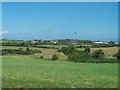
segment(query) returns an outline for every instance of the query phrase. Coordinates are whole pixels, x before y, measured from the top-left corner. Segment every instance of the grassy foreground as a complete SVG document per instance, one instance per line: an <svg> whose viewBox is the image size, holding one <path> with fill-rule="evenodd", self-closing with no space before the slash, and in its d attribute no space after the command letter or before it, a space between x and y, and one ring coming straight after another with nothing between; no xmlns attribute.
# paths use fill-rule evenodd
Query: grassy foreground
<svg viewBox="0 0 120 90"><path fill-rule="evenodd" d="M76 63L64 61L52 61L36 59L26 56L4 56L2 57L3 73L2 77L3 79L3 83L2 81L3 88L44 88L42 87L49 88L107 88L105 87L113 88L117 88L118 82L118 64L110 64L105 63L101 64L89 63Z"/></svg>

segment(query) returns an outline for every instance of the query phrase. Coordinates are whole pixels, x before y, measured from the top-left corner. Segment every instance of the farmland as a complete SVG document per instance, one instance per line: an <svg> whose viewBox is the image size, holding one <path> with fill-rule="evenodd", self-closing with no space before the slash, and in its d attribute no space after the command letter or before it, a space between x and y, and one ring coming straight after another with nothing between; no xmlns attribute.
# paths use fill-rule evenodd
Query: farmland
<svg viewBox="0 0 120 90"><path fill-rule="evenodd" d="M76 63L64 61L53 61L38 59L32 58L28 56L4 56L2 57L3 61L3 88L44 88L42 87L49 88L90 88L113 88L117 88L118 81L117 77L118 73L118 64L112 64L106 63L102 64L88 63Z"/></svg>
<svg viewBox="0 0 120 90"><path fill-rule="evenodd" d="M52 55L54 54L58 54L59 55L60 59L64 60L68 58L64 55L62 54L64 53L58 53L57 50L58 49L48 49L42 48L30 47L30 49L34 50L38 49L36 50L41 50L42 52L43 53L39 53L34 56L43 56L47 59L51 59ZM95 51L100 49L103 50L104 54L105 52L105 57L108 58L114 58L112 56L118 52L118 47L108 47L106 48L91 48L91 53L95 52ZM1 47L0 45L0 48L5 49L16 49L23 48L25 51L25 47L11 46L3 46ZM60 46L60 48L64 46L56 45L58 46L56 46L55 44L54 46L59 48ZM82 51L85 49L77 48L77 49ZM49 47L52 47L54 45L49 45ZM64 44L65 48L66 46Z"/></svg>
<svg viewBox="0 0 120 90"><path fill-rule="evenodd" d="M66 45L37 45L33 47L34 46L8 46L4 45L0 47L3 50L8 50L7 54L1 56L2 60L2 87L5 88L117 88L118 86L118 64L116 63L98 63L96 62L92 63L84 62L86 63L80 62L69 62L68 56L62 52L58 52L58 50L63 48L64 47L69 47ZM90 55L99 49L103 51L104 55L104 58L99 58L98 60L106 59L107 57L107 60L111 59L116 60L116 57L112 57L118 52L118 47L114 46L115 47L103 47L95 48L90 45L86 46L91 48L89 53ZM19 50L21 50L26 52L27 48L30 49L27 51L31 52L36 51L36 50L41 52L39 52L26 55L22 55L22 53L18 54L14 54L17 53L14 51ZM85 48L79 48L79 46L74 50L82 51L81 55L83 53L84 53ZM58 59L54 61L53 62L52 58L53 55L57 55ZM9 53L9 50L12 50L13 54ZM88 59L84 60L87 61L87 60Z"/></svg>

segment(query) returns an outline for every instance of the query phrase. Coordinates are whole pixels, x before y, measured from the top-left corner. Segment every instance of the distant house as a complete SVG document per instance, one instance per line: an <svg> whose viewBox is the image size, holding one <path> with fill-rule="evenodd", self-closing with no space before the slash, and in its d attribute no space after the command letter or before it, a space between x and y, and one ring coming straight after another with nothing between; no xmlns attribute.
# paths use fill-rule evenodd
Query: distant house
<svg viewBox="0 0 120 90"><path fill-rule="evenodd" d="M59 41L56 40L52 40L51 43L55 44Z"/></svg>
<svg viewBox="0 0 120 90"><path fill-rule="evenodd" d="M32 40L33 45L34 44L39 42L40 41Z"/></svg>
<svg viewBox="0 0 120 90"><path fill-rule="evenodd" d="M36 43L36 41L32 41L32 43Z"/></svg>
<svg viewBox="0 0 120 90"><path fill-rule="evenodd" d="M77 45L79 43L73 43L75 42L71 43L74 45Z"/></svg>
<svg viewBox="0 0 120 90"><path fill-rule="evenodd" d="M94 44L109 44L107 42L103 42L97 41L99 42L94 42Z"/></svg>
<svg viewBox="0 0 120 90"><path fill-rule="evenodd" d="M93 42L96 44L102 44L102 42Z"/></svg>
<svg viewBox="0 0 120 90"><path fill-rule="evenodd" d="M55 44L58 43L54 41L53 43Z"/></svg>

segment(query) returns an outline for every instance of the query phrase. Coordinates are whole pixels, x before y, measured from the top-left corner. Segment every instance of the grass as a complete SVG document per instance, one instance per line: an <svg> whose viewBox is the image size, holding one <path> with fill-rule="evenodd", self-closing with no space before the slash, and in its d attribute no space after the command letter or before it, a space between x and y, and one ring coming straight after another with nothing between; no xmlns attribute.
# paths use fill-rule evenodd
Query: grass
<svg viewBox="0 0 120 90"><path fill-rule="evenodd" d="M54 61L44 60L32 58L28 56L2 56L3 66L3 73L2 77L3 81L2 86L3 84L3 88L43 88L117 88L118 80L118 64L110 64L104 63L100 64L90 63L76 63L64 61Z"/></svg>

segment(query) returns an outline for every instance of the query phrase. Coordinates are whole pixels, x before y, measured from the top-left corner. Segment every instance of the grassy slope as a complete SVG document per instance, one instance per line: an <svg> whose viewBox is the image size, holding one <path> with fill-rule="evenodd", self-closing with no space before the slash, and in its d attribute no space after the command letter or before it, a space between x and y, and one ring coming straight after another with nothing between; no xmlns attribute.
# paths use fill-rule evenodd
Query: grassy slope
<svg viewBox="0 0 120 90"><path fill-rule="evenodd" d="M83 63L77 63L62 61L52 61L35 59L25 56L3 56L3 88L9 87L15 87L19 88L23 87L26 88L30 87L35 88L50 87L54 88L59 87L73 87L71 88L80 87L91 87L95 88L108 87L117 87L117 73L118 71L117 64L101 64Z"/></svg>

